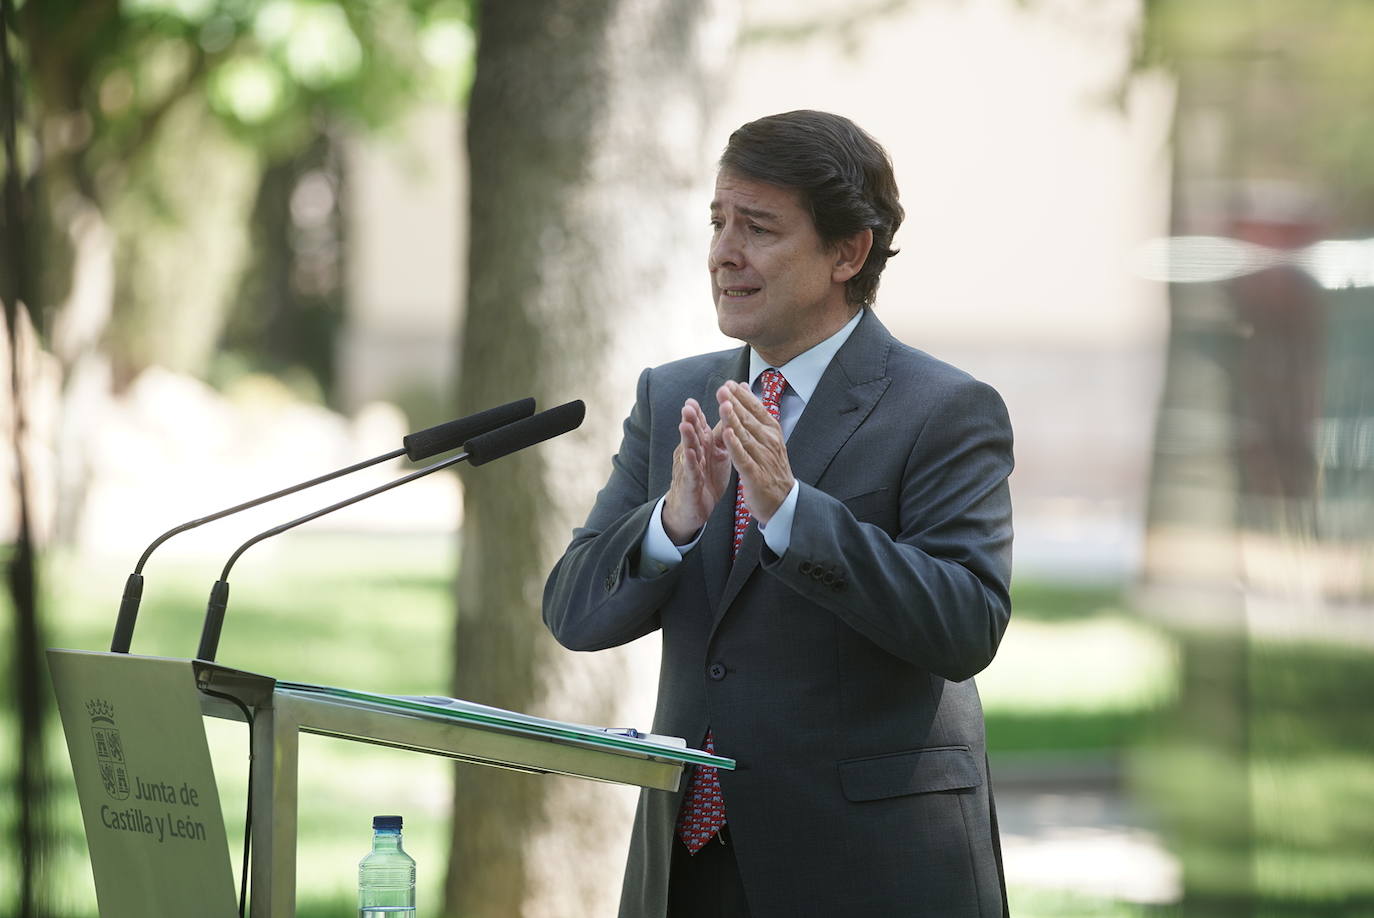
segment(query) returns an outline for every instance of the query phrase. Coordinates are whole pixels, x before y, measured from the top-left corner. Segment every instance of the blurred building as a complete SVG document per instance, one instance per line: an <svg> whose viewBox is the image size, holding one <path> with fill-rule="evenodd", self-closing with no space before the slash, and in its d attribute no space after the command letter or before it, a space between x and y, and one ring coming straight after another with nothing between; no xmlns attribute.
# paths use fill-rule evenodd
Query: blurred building
<svg viewBox="0 0 1374 918"><path fill-rule="evenodd" d="M1137 3L1089 0L1028 6L1009 0L859 4L822 0L800 5L773 0L750 0L720 37L738 34L717 99L708 149L720 150L734 127L762 115L801 107L846 113L885 144L893 157L908 217L896 240L902 251L885 272L877 311L905 341L964 367L998 387L1009 404L1017 436L1017 573L1127 580L1139 570L1150 444L1162 369L1166 306L1163 286L1133 272L1134 253L1146 240L1167 234L1171 90L1161 79L1132 76L1130 55L1139 24ZM417 114L407 137L354 143L349 159L350 321L340 350L347 405L420 393L442 402L453 387L465 253L462 125L444 112ZM730 345L715 332L702 269L698 349ZM703 216L714 169L705 161L700 199ZM681 341L663 359L690 351ZM707 220L699 219L704 261Z"/></svg>

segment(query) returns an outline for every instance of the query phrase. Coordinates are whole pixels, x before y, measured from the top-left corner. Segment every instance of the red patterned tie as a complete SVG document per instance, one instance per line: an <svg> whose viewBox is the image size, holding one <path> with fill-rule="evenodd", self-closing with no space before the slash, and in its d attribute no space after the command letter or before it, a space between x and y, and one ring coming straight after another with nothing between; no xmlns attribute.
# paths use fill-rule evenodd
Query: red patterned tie
<svg viewBox="0 0 1374 918"><path fill-rule="evenodd" d="M695 766L678 818L677 833L690 852L695 855L725 824L726 820L723 798L716 767ZM780 372L770 368L761 373L762 403L775 420L779 418L779 398L787 382ZM742 483L737 488L732 557L737 554L751 515L746 503ZM714 754L714 733L708 729L704 743L704 751Z"/></svg>

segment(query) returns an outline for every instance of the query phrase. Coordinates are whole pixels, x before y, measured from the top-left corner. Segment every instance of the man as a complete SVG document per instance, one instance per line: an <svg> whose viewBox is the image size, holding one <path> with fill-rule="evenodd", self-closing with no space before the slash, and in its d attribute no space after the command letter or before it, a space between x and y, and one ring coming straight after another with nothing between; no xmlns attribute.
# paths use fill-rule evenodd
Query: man
<svg viewBox="0 0 1374 918"><path fill-rule="evenodd" d="M888 158L875 141L842 116L802 111L759 119L734 132L722 157L710 213L713 236L708 258L719 328L749 347L680 360L643 373L609 481L545 586L544 620L561 644L580 651L620 645L661 628L662 660L654 732L688 738L738 762L734 772L699 768L678 794L646 790L637 813L621 905L621 916L909 916L989 918L1006 914L998 838L987 773L982 712L972 676L990 663L1009 618L1011 432L1003 401L990 387L894 339L872 313L873 296L903 214Z"/></svg>

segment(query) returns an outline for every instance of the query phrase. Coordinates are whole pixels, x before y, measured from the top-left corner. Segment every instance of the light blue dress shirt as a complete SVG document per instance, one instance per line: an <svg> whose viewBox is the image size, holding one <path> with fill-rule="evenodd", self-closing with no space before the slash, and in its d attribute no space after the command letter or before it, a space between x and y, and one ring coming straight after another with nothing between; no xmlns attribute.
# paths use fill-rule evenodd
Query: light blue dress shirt
<svg viewBox="0 0 1374 918"><path fill-rule="evenodd" d="M835 334L777 368L788 382L779 400L779 421L785 440L789 438L831 360L856 327L863 313L862 309ZM676 566L701 537L701 531L688 545L676 546L666 532L661 517L666 496L658 501L641 544L640 576L656 576ZM770 550L781 557L790 545L791 528L799 491L799 483L794 480L791 491L766 525L760 525L760 530ZM757 397L761 392L760 375L771 366L751 346L749 374L751 389Z"/></svg>

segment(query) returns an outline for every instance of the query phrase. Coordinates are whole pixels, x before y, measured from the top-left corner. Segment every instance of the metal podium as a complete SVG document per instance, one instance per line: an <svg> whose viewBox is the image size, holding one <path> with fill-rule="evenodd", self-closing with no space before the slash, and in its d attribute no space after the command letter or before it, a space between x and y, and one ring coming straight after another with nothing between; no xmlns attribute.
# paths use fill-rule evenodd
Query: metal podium
<svg viewBox="0 0 1374 918"><path fill-rule="evenodd" d="M448 698L390 696L327 686L292 683L203 661L50 649L49 660L81 801L103 917L144 914L155 897L197 896L198 915L224 914L224 878L233 876L215 789L202 716L246 721L245 710L252 715L252 800L251 915L255 918L287 918L295 913L299 735L310 733L448 757L477 764L675 791L687 763L734 769L734 760L686 747L685 741L554 721ZM180 893L169 878L191 873ZM183 906L166 897L164 914ZM228 914L238 913L229 889ZM203 807L212 798L214 813Z"/></svg>

